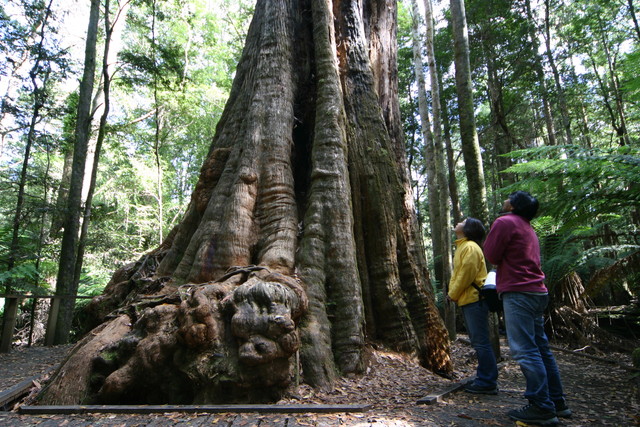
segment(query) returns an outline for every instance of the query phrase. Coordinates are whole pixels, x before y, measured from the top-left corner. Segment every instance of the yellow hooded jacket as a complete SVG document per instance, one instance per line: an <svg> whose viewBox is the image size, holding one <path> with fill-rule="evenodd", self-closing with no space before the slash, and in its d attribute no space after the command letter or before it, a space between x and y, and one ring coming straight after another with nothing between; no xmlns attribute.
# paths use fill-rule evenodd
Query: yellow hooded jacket
<svg viewBox="0 0 640 427"><path fill-rule="evenodd" d="M478 244L463 237L455 241L456 249L454 260L454 270L449 284L448 293L449 298L461 306L479 301L479 293L472 285L473 281L478 287L482 287L487 276L487 271L484 256L482 250Z"/></svg>

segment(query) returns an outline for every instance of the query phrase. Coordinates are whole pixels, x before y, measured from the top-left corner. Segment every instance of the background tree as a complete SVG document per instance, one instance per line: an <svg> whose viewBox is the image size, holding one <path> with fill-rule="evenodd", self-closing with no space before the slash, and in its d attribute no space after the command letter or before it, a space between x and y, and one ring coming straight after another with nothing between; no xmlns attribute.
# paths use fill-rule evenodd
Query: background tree
<svg viewBox="0 0 640 427"><path fill-rule="evenodd" d="M33 152L38 146L48 147L46 136L41 133L44 121L43 114L55 112L55 104L52 93L56 81L55 74L58 70L63 76L66 70L66 61L63 51L59 50L55 42L55 26L51 2L27 2L22 5L26 19L26 23L12 22L3 35L3 41L19 48L17 56L20 62L15 63L9 55L5 58L13 65L2 103L2 140L21 129L25 129L24 148L17 186L15 209L8 215L12 217L10 242L4 258L4 273L0 277L5 293L10 294L14 291L32 287L27 284L19 284L20 279L29 279L28 283L37 282L40 261L39 256L43 241L42 232L37 236L35 244L37 257L29 256L29 252L21 240L29 215L24 212L28 186L31 180L29 174L29 164L32 160ZM13 315L3 317L3 331L0 349L7 352L10 347L10 338L18 300L10 300L9 312ZM13 103L13 80L19 80L21 67L29 68L28 74L23 76L25 85L23 105ZM43 230L44 216L38 214L39 230ZM20 37L24 37L33 44L20 44ZM29 257L35 264L23 262ZM48 171L48 162L45 174L45 184Z"/></svg>
<svg viewBox="0 0 640 427"><path fill-rule="evenodd" d="M488 211L486 203L486 192L482 162L478 140L473 104L473 90L471 79L469 41L464 0L451 0L451 20L453 31L453 43L455 55L456 85L458 100L458 110L460 122L460 133L462 150L469 189L470 215L479 219L486 224L488 220Z"/></svg>
<svg viewBox="0 0 640 427"><path fill-rule="evenodd" d="M414 67L417 82L418 102L424 146L424 155L428 184L427 182L430 232L433 248L433 256L435 279L445 294L451 270L450 219L448 184L446 174L442 135L442 126L441 122L439 82L433 48L433 24L427 22L434 21L430 3L425 7L426 31L426 37L422 37L420 30L421 17L416 0L412 2L412 28ZM454 305L444 299L445 323L451 337L455 337L455 312ZM426 47L431 93L431 108L429 108L423 65L423 43ZM430 110L433 115L433 126L430 117Z"/></svg>
<svg viewBox="0 0 640 427"><path fill-rule="evenodd" d="M612 343L598 328L590 308L594 301L586 298L595 287L588 285L594 277L611 277L612 289L599 289L598 304L623 303L637 291L622 291L636 274L632 269L614 279L609 274L623 272L619 267L635 256L633 246L613 251L612 246L631 243L628 233L635 229L634 203L621 209L634 223L627 229L599 203L615 205L616 185L620 185L635 195L634 187L624 176L628 167L610 163L608 167L622 168L621 175L604 173L600 166L618 156L633 162L637 155L634 150L612 154L611 143L637 145L637 141L625 140L620 111L626 114L631 91L617 97L615 78L630 81L618 66L632 63L637 46L633 40L633 25L628 8L622 3L612 4L595 1L587 6L586 11L599 11L595 14L577 12L571 2L548 2L549 10L534 7L529 15L507 3L495 2L493 8L471 2L468 18L473 33L469 40L482 41L482 49L471 47L473 53L471 65L477 84L488 82L489 92L486 98L481 95L476 101L480 139L485 154L501 151L492 138L499 131L511 136L513 147L525 149L498 156L490 169L498 174L495 195L503 197L513 189L527 188L541 198L543 205L548 204L536 227L545 248L543 267L548 278L547 283L555 296L552 300L553 323L556 335L580 342ZM553 149L545 145L548 133L542 92L530 90L540 86L540 73L531 73L539 62L547 72L544 76L549 106L565 141L573 140L574 144ZM537 27L545 21L546 57L538 56L529 44L522 42L531 31L531 22ZM582 129L578 138L570 138L567 131L573 122ZM590 213L576 222L565 223L579 212ZM500 120L489 120L483 109ZM600 31L606 21L611 31ZM593 156L584 154L594 149ZM625 48L619 43L627 39ZM620 182L612 185L612 178ZM490 101L491 109L484 107ZM590 207L583 206L587 199Z"/></svg>
<svg viewBox="0 0 640 427"><path fill-rule="evenodd" d="M64 205L68 186L63 169L63 158L71 160L72 149L77 107L77 92L78 65L70 59L82 57L78 48L85 41L67 31L79 28L76 21L88 17L89 2L69 12L71 4L54 2L51 28L61 24L62 32L47 31L45 46L54 47L67 56L54 59L51 66L56 71L50 75L49 103L38 124L36 143L29 167L20 241L20 254L17 265L9 272L2 263L0 283L4 284L9 277L14 277L18 292L34 292L31 282L38 281L38 293L51 294L54 286L60 245L58 210L52 201L58 200ZM134 138L147 128L135 111L139 103L144 104L143 98L130 92L122 79L116 79L113 88L115 109L105 136L106 153L103 157L96 179L96 191L91 205L94 227L89 228L79 286L81 294L99 294L107 283L113 267L126 264L151 247L153 230L158 230L153 209L147 208L147 195L155 191L146 175L147 142L140 146ZM235 67L246 17L247 2L229 2L221 7L229 12L223 17L218 18L205 8L205 2L198 2L192 27L197 29L189 52L190 74L182 96L170 98L171 116L179 119L179 133L175 133L171 149L160 153L167 165L164 187L168 215L165 230L175 222L197 177L193 173L206 154L205 136L214 126L220 114L230 86L230 68ZM29 68L20 67L20 46L33 48L39 44L31 41L37 34L24 25L25 17L37 17L16 1L5 6L14 27L2 26L7 32L1 48L8 53L2 69L12 73L10 79L1 78L2 88L8 94L3 100L3 125L7 132L3 133L2 177L4 185L17 187L16 159L22 156L20 138L28 128L19 124L28 100L26 94L29 88L20 89L20 77L29 81ZM0 214L2 259L7 259L11 233L9 229L15 210ZM16 205L15 192L2 192L3 206ZM15 342L27 342L28 331L20 329L14 335ZM50 230L39 240L41 224ZM61 64L72 65L70 72L60 71ZM125 40L136 40L127 28ZM74 20L73 26L65 23L66 18ZM38 252L43 256L39 261L33 257ZM36 334L34 340L39 341L45 337ZM46 318L46 314L37 314L37 319ZM24 300L26 309L32 300ZM44 73L47 68L41 67L38 72ZM60 105L64 106L65 113L60 112ZM36 325L38 333L44 327ZM0 298L0 316L3 302Z"/></svg>
<svg viewBox="0 0 640 427"><path fill-rule="evenodd" d="M73 164L65 214L64 230L60 254L60 260L56 284L56 296L62 297L60 308L56 321L55 335L51 341L56 344L68 342L71 329L75 301L73 297L77 295L77 288L74 282L75 269L78 253L78 235L80 228L80 220L83 184L86 165L92 118L91 104L93 97L93 87L96 68L96 55L97 37L100 12L100 0L92 0L87 35L83 76L80 88L75 132Z"/></svg>

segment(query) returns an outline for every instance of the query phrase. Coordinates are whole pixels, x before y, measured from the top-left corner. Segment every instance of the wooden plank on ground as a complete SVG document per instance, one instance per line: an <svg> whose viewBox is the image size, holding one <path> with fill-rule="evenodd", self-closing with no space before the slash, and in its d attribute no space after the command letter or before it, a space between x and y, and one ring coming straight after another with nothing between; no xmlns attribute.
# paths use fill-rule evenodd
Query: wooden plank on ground
<svg viewBox="0 0 640 427"><path fill-rule="evenodd" d="M429 405L442 402L444 398L457 391L463 388L467 385L471 383L475 379L475 375L474 377L467 378L436 393L430 394L418 400L416 403L421 404L425 404ZM497 364L498 371L506 366L506 362L501 362Z"/></svg>
<svg viewBox="0 0 640 427"><path fill-rule="evenodd" d="M37 406L21 406L18 411L23 414L35 415L48 414L73 414L96 413L137 414L164 413L176 412L181 413L294 413L335 413L364 412L369 409L371 405L314 405L310 404L290 405L248 404L244 405L82 405L60 406L47 405Z"/></svg>
<svg viewBox="0 0 640 427"><path fill-rule="evenodd" d="M14 401L27 394L32 386L33 384L33 380L37 378L33 376L33 378L23 381L6 390L0 392L0 408L2 408L6 405Z"/></svg>
<svg viewBox="0 0 640 427"><path fill-rule="evenodd" d="M471 377L463 380L444 389L438 392L430 394L420 399L415 403L420 404L425 404L429 405L442 402L444 398L457 391L465 387L465 386L473 381L475 377Z"/></svg>
<svg viewBox="0 0 640 427"><path fill-rule="evenodd" d="M41 374L33 376L13 386L6 390L0 392L0 409L26 395L30 390L33 386L34 381L38 381L37 380L51 372L55 368L49 368L48 370Z"/></svg>

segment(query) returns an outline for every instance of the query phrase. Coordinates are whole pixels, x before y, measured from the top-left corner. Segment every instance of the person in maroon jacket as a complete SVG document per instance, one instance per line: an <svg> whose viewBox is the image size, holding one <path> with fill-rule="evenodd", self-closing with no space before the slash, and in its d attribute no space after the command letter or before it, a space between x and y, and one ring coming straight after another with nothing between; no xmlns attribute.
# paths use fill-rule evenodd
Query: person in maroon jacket
<svg viewBox="0 0 640 427"><path fill-rule="evenodd" d="M549 343L544 330L544 313L549 300L548 291L544 283L545 276L541 269L539 240L530 223L538 210L539 204L537 199L525 191L515 191L505 200L501 215L493 223L484 245L484 252L487 259L497 267L497 290L503 302L506 331L512 357L517 361L526 379L526 390L524 396L529 400L529 404L520 409L508 411L508 416L514 420L545 425L558 424L558 417L571 417L571 411L566 404L561 379L556 361L549 347Z"/></svg>

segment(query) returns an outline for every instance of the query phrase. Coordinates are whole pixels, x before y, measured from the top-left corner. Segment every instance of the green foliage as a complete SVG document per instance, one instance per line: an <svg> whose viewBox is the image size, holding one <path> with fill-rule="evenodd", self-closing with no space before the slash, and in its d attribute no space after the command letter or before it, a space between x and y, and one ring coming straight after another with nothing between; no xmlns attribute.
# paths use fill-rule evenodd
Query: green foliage
<svg viewBox="0 0 640 427"><path fill-rule="evenodd" d="M56 263L46 257L38 259L36 255L39 249L36 244L37 240L28 234L30 230L27 228L19 237L21 248L20 255L15 261L14 267L10 270L5 268L0 271L0 289L6 289L10 284L12 292L40 294L46 293L49 288L49 286L45 280L47 276L55 271ZM5 226L0 229L0 265L6 265L8 260L9 252L9 248L8 244L11 239L12 229Z"/></svg>
<svg viewBox="0 0 640 427"><path fill-rule="evenodd" d="M575 146L542 147L517 151L509 154L516 163L505 172L515 173L518 178L516 183L503 189L505 193L525 188L541 200L541 215L532 222L541 240L543 266L548 282L552 286L571 272L576 272L587 282L596 273L612 266L619 260L640 251L640 244L635 237L638 233L639 222L632 219L640 210L640 187L636 179L640 174L640 147L591 148L587 149ZM610 284L635 283L636 273L629 269L618 269L615 276L610 277ZM632 287L631 292L640 292L640 287Z"/></svg>
<svg viewBox="0 0 640 427"><path fill-rule="evenodd" d="M543 146L543 147L521 150L508 154L518 162L504 172L513 173L518 177L517 183L505 188L506 192L521 188L528 188L533 193L541 195L544 214L562 219L563 228L579 227L600 220L601 216L608 214L618 215L640 207L640 187L637 183L637 178L640 174L640 147L584 148L577 146Z"/></svg>
<svg viewBox="0 0 640 427"><path fill-rule="evenodd" d="M173 0L156 2L155 39L150 38L152 2L132 2L122 39L125 43L119 67L111 86L111 110L101 156L79 291L79 295L95 295L101 292L116 268L136 259L159 244L159 226L166 233L178 221L188 202L230 89L236 62L240 55L253 6L253 1L209 0ZM66 70L72 48L54 27L78 28L77 22L63 22L64 16L76 19L79 15L61 13L70 6L63 2L53 2L54 9L43 50L34 39L45 1L20 0L0 5L0 72L4 88L0 127L3 139L0 160L0 257L0 292L8 282L14 291L48 293L56 275L58 253L60 245L59 236L48 234L62 177L64 155L73 149L78 82L82 71L75 68L70 76ZM49 86L35 95L49 97L36 126L29 164L14 269L7 269L17 191L30 115L36 98L31 92L29 66L12 69L22 59L38 54L56 63L32 70L39 85L47 79ZM159 142L157 158L160 162L164 216L162 224L158 212L157 167L153 149L157 135ZM156 106L161 113L160 132L156 135L157 123L149 114Z"/></svg>
<svg viewBox="0 0 640 427"><path fill-rule="evenodd" d="M22 264L15 266L11 271L5 271L0 273L0 286L6 286L6 284L10 282L17 283L27 283L35 281L38 277L38 272L33 264ZM29 286L20 286L20 290L27 290L24 288L29 288Z"/></svg>

